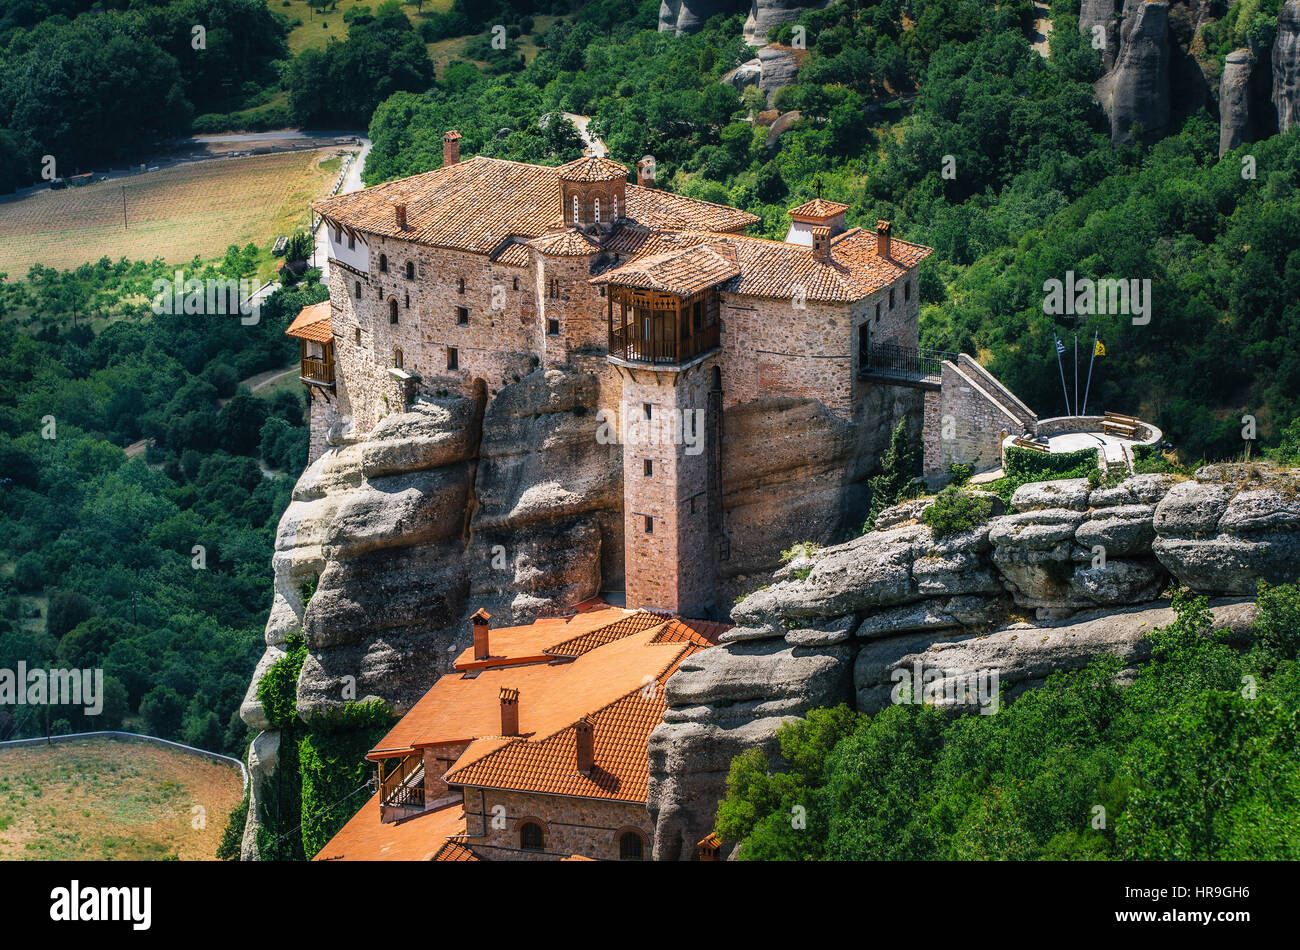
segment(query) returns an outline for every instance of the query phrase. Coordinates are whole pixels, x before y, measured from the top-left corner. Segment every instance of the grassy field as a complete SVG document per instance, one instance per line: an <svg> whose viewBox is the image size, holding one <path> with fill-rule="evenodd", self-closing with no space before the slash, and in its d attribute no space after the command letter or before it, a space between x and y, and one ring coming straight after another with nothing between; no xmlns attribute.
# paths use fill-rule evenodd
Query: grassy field
<svg viewBox="0 0 1300 950"><path fill-rule="evenodd" d="M358 6L378 7L382 0L340 0L323 14L312 9L305 0L267 0L269 9L287 16L290 20L297 19L303 21L289 33L288 42L291 53L296 54L303 50L324 48L330 41L340 41L346 38L348 27L343 18L344 14ZM421 20L421 13L447 12L452 7L452 0L424 0L420 11L414 2L405 6L405 11L412 22L418 25Z"/></svg>
<svg viewBox="0 0 1300 950"><path fill-rule="evenodd" d="M0 245L0 271L12 280L24 278L33 262L62 269L104 257L185 262L197 254L205 260L220 257L229 245L253 243L268 249L274 237L305 226L307 204L329 190L339 169L338 147L207 161L178 166L127 178L58 191L40 191L15 201L0 202L0 232L7 237ZM123 187L125 187L127 227L123 227Z"/></svg>
<svg viewBox="0 0 1300 950"><path fill-rule="evenodd" d="M70 743L0 750L0 860L213 860L229 815L242 799L242 780L239 770L180 750L99 738ZM202 807L202 822L198 820L195 806Z"/></svg>

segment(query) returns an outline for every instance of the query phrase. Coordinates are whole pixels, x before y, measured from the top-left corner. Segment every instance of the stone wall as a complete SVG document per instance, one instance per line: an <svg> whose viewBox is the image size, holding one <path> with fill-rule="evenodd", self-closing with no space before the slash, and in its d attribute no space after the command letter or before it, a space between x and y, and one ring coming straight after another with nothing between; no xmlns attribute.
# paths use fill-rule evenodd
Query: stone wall
<svg viewBox="0 0 1300 950"><path fill-rule="evenodd" d="M464 790L464 805L469 846L485 860L561 860L577 854L599 860L619 860L619 838L627 831L638 831L643 836L645 857L649 859L652 830L648 814L643 804L546 795L491 789L484 791L468 788ZM520 828L529 819L542 825L544 849L539 852L520 848Z"/></svg>
<svg viewBox="0 0 1300 950"><path fill-rule="evenodd" d="M1006 434L1024 435L1034 431L1022 421L1023 411L995 388L988 378L967 366L960 367L949 360L942 362L937 441L926 441L926 476L945 474L952 464L970 465L977 473L1001 466L1001 446ZM927 419L930 429L927 438L932 439L936 425Z"/></svg>

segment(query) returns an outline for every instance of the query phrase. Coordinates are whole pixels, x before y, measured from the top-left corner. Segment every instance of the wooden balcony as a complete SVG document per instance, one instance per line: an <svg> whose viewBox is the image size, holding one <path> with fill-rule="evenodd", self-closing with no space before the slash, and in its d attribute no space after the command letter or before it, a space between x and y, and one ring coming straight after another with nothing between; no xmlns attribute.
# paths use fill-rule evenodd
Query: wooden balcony
<svg viewBox="0 0 1300 950"><path fill-rule="evenodd" d="M672 295L613 286L609 293L609 356L626 361L659 365L684 364L720 346L720 326L716 293L711 290L685 298Z"/></svg>
<svg viewBox="0 0 1300 950"><path fill-rule="evenodd" d="M417 752L395 760L381 760L378 765L378 776L382 806L423 810L425 805L424 768L422 754Z"/></svg>
<svg viewBox="0 0 1300 950"><path fill-rule="evenodd" d="M315 357L304 354L301 357L301 379L305 384L333 388L335 384L335 375L332 345L327 348L325 357Z"/></svg>

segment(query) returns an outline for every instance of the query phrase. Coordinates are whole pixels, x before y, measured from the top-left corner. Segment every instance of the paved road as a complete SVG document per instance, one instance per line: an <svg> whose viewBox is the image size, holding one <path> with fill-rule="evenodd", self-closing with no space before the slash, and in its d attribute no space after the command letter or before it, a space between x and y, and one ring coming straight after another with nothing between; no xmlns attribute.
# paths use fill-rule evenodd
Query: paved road
<svg viewBox="0 0 1300 950"><path fill-rule="evenodd" d="M588 126L591 120L589 116L580 115L566 112L561 114L573 124L584 141L586 154L595 157L602 158L607 156L608 150L603 141L588 131Z"/></svg>

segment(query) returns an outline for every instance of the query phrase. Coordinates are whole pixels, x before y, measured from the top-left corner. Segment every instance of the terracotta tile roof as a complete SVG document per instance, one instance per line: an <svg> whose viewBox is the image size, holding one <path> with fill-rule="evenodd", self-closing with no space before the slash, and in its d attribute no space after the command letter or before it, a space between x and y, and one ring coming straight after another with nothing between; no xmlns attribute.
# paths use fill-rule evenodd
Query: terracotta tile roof
<svg viewBox="0 0 1300 950"><path fill-rule="evenodd" d="M563 218L558 169L477 156L439 169L316 202L312 207L332 222L363 232L399 238L427 245L454 248L482 254L493 253L507 236L538 237ZM681 228L725 232L743 229L758 220L755 216L732 208L630 184L626 186L626 216L650 228ZM395 203L406 203L407 229L399 230L394 209Z"/></svg>
<svg viewBox="0 0 1300 950"><path fill-rule="evenodd" d="M549 651L557 645L618 622L637 613L636 611L604 605L596 609L581 611L568 617L541 618L527 625L491 629L489 635L489 661L475 661L472 647L467 647L454 661L455 669L462 670L480 668L486 665L497 666L520 663L527 660L544 661L550 658Z"/></svg>
<svg viewBox="0 0 1300 950"><path fill-rule="evenodd" d="M855 227L832 239L829 261L818 261L805 246L740 235L703 234L687 232L654 235L643 241L641 255L593 278L591 282L644 286L645 260L670 255L669 248L705 244L712 248L724 243L732 249L739 273L719 286L723 292L775 299L792 299L800 289L807 299L843 303L861 299L890 284L927 257L933 249L894 238L891 243L891 259L878 257L876 235Z"/></svg>
<svg viewBox="0 0 1300 950"><path fill-rule="evenodd" d="M661 643L678 642L690 642L702 648L717 644L721 634L731 628L732 624L674 617L656 634L655 642Z"/></svg>
<svg viewBox="0 0 1300 950"><path fill-rule="evenodd" d="M584 157L560 166L558 170L558 177L562 180L582 182L592 182L627 179L628 167L608 159L597 157Z"/></svg>
<svg viewBox="0 0 1300 950"><path fill-rule="evenodd" d="M586 774L576 769L576 722L581 716L575 715L568 725L547 737L515 737L496 749L454 765L444 777L450 786L481 787L632 802L646 802L648 777L647 741L652 730L661 722L666 705L663 684L683 659L702 648L688 640L662 645L676 647L671 662L653 676L654 688L647 688L648 679L606 705L586 714L594 729L595 766ZM612 644L587 655L598 656L617 649L622 644Z"/></svg>
<svg viewBox="0 0 1300 950"><path fill-rule="evenodd" d="M669 625L665 618L645 610L639 610L613 623L605 625L548 648L544 651L552 656L577 657L591 650L628 635L652 628L661 628L654 642L673 642L662 638L662 630Z"/></svg>
<svg viewBox="0 0 1300 950"><path fill-rule="evenodd" d="M612 282L642 289L668 292L682 296L689 296L708 287L723 283L741 274L734 249L729 241L721 239L644 254L598 278L594 282Z"/></svg>
<svg viewBox="0 0 1300 950"><path fill-rule="evenodd" d="M846 212L850 205L819 198L815 198L788 211L790 218L797 218L820 221L828 220Z"/></svg>
<svg viewBox="0 0 1300 950"><path fill-rule="evenodd" d="M390 823L380 823L380 796L377 792L339 831L313 859L319 861L344 860L431 860L451 837L465 834L465 816L460 802L423 812L413 817Z"/></svg>
<svg viewBox="0 0 1300 950"><path fill-rule="evenodd" d="M572 724L586 712L600 708L642 686L646 677L657 675L684 652L682 643L653 641L658 630L651 628L589 651L571 660L543 655L541 661L492 667L444 675L367 755L371 761L405 754L421 748L486 740L500 735L500 688L519 689L519 728L521 735L536 738L546 737Z"/></svg>
<svg viewBox="0 0 1300 950"><path fill-rule="evenodd" d="M545 254L553 256L586 256L600 253L600 244L572 227L561 231L550 232L528 242L533 247Z"/></svg>
<svg viewBox="0 0 1300 950"><path fill-rule="evenodd" d="M530 258L527 244L522 241L513 239L504 243L491 255L490 259L495 263L501 263L509 266L524 267L529 264Z"/></svg>
<svg viewBox="0 0 1300 950"><path fill-rule="evenodd" d="M448 839L435 855L433 861L447 861L460 862L481 860L475 852L461 841L456 839Z"/></svg>
<svg viewBox="0 0 1300 950"><path fill-rule="evenodd" d="M329 299L315 304L306 306L299 312L285 332L290 336L310 341L323 343L332 341L331 307Z"/></svg>

